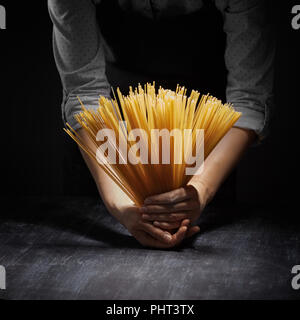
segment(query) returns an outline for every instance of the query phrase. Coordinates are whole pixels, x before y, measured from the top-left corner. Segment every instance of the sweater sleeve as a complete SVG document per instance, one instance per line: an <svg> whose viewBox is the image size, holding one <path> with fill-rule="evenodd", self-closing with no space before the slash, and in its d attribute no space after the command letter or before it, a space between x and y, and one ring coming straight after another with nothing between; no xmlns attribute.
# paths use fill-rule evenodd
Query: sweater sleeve
<svg viewBox="0 0 300 320"><path fill-rule="evenodd" d="M78 96L87 108L97 108L99 95L109 97L110 93L110 87L105 74L105 57L99 29L96 17L96 9L93 0L48 0L48 7L51 19L53 23L53 46L55 61L61 78L63 89L63 94L62 113L64 122L68 122L76 131L80 126L74 118L74 114L81 112L81 106L77 98Z"/></svg>
<svg viewBox="0 0 300 320"><path fill-rule="evenodd" d="M230 0L224 14L224 30L227 35L227 43L225 57L225 62L228 70L227 97L227 101L233 104L237 111L242 112L242 116L238 121L235 126L254 130L258 135L261 141L267 135L269 127L269 119L273 104L273 66L275 51L274 36L268 13L265 7L266 1L262 0Z"/></svg>

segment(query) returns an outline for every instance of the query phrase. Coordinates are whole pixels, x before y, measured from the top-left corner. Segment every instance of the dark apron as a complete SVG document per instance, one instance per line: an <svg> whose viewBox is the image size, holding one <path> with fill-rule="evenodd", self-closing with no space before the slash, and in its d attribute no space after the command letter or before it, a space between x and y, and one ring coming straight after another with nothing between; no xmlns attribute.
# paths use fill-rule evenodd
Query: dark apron
<svg viewBox="0 0 300 320"><path fill-rule="evenodd" d="M223 30L223 21L221 13L217 10L212 1L205 1L201 10L188 15L149 19L140 14L133 13L120 8L117 1L105 0L97 7L97 14L101 32L107 44L112 50L115 60L114 62L108 55L107 62L107 75L111 84L115 86L119 86L127 92L129 85L135 85L139 82L151 81L155 80L157 84L170 88L176 88L177 83L185 86L189 89L197 89L202 93L210 93L224 100L225 96L226 72L224 61L225 37Z"/></svg>

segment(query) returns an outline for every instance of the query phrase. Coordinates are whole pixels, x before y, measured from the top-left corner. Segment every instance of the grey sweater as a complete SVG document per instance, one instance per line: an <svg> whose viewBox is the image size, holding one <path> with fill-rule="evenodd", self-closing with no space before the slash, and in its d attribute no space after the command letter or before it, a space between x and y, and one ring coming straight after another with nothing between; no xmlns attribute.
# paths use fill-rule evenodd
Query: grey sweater
<svg viewBox="0 0 300 320"><path fill-rule="evenodd" d="M269 115L272 107L273 87L273 63L275 50L271 28L265 19L264 0L214 0L216 7L221 11L224 20L223 29L226 34L226 40L225 61L228 72L226 95L227 101L233 103L236 110L242 112L242 116L235 125L238 127L254 130L262 140L268 132ZM96 6L101 0L48 0L48 7L54 28L53 37L54 56L63 86L63 100L62 107L63 119L69 123L74 129L80 128L74 119L74 115L82 109L77 99L79 95L86 108L98 108L98 95L110 96L110 87L105 72L106 57L104 48L105 40L101 34L96 17ZM119 0L118 5L125 10L131 10L148 18L153 18L154 9L156 16L168 16L168 14L189 14L201 9L203 5L203 0Z"/></svg>

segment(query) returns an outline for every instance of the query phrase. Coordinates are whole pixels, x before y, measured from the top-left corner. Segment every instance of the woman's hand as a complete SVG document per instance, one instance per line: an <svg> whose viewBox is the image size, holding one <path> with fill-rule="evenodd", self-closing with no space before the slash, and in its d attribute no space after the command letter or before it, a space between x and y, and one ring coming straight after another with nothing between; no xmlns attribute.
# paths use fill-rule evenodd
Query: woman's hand
<svg viewBox="0 0 300 320"><path fill-rule="evenodd" d="M179 244L185 238L187 230L187 225L190 223L186 220L181 221L177 228L178 229L176 233L172 234L153 225L152 222L143 220L140 213L139 208L133 205L129 205L122 208L117 209L118 213L116 217L128 230L143 246L161 248L170 248L175 246Z"/></svg>
<svg viewBox="0 0 300 320"><path fill-rule="evenodd" d="M89 157L82 151L82 154L90 170L97 185L100 195L111 214L115 216L133 235L142 245L163 248L170 248L175 246L181 242L184 238L192 235L199 231L199 226L186 227L198 218L206 205L218 188L221 183L237 162L243 153L252 142L256 136L253 131L236 128L232 128L211 153L205 161L205 168L201 176L194 176L187 187L178 189L167 193L148 198L142 211L133 205L127 196L105 173L97 164L94 160ZM78 132L84 142L93 150L94 145L89 140L86 133L81 128ZM168 243L162 235L167 229L172 238ZM157 219L159 216L164 220ZM144 214L145 219L141 217ZM116 201L118 205L115 207ZM159 230L159 227L164 230Z"/></svg>
<svg viewBox="0 0 300 320"><path fill-rule="evenodd" d="M194 177L189 184L185 187L173 190L169 192L152 196L145 199L144 206L139 209L142 214L142 218L146 221L151 221L156 226L162 229L169 230L177 229L181 224L183 220L186 220L188 224L193 224L199 217L206 205L209 199L208 190L203 182ZM198 226L191 226L185 236L191 236L200 230Z"/></svg>
<svg viewBox="0 0 300 320"><path fill-rule="evenodd" d="M123 224L136 239L144 246L160 248L170 248L179 244L185 237L187 230L188 221L182 221L182 223L178 224L177 232L172 234L165 230L155 227L150 221L143 221L142 216L138 209L128 197L104 171L97 165L96 161L92 159L83 152L80 148L80 150L85 161L92 174L95 181L101 197L107 209L119 222ZM88 138L87 134L84 130L80 129L78 133L87 146L93 150L95 147Z"/></svg>
<svg viewBox="0 0 300 320"><path fill-rule="evenodd" d="M192 223L199 217L204 208L213 197L222 183L241 157L245 151L255 139L256 135L254 131L240 128L232 128L217 145L206 159L204 165L204 169L201 175L197 175L193 176L187 187L177 189L166 193L153 196L146 199L144 205L141 209L144 221L153 221L153 224L167 230L178 228L183 218L187 219ZM188 230L187 235L193 234L198 231L197 227L193 227Z"/></svg>

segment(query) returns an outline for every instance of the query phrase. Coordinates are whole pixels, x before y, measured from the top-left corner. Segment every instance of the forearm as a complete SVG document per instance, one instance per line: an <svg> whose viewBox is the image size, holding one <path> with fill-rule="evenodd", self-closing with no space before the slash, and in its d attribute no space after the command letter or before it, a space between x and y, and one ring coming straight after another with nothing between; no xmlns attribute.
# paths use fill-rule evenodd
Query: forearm
<svg viewBox="0 0 300 320"><path fill-rule="evenodd" d="M134 203L130 199L119 187L104 171L97 163L95 160L90 158L84 151L80 149L82 155L93 177L100 195L106 207L110 213L114 216L122 223L120 213L120 209ZM96 152L94 149L95 147L88 138L87 133L83 129L79 129L78 132L84 144L84 145L88 147ZM119 201L116 204L116 198Z"/></svg>
<svg viewBox="0 0 300 320"><path fill-rule="evenodd" d="M232 128L224 137L210 154L205 161L203 172L199 175L195 175L191 180L189 184L196 186L200 183L206 187L206 202L209 202L213 197L222 183L236 165L245 151L255 139L256 135L252 130L237 128Z"/></svg>
<svg viewBox="0 0 300 320"><path fill-rule="evenodd" d="M254 131L238 128L232 128L218 144L205 161L203 173L194 176L189 183L195 186L200 183L206 187L206 203L211 200L221 184L238 162L243 154L255 139L256 135ZM119 212L123 205L125 208L128 204L132 204L132 202L129 198L109 176L104 171L96 162L95 160L90 158L85 152L81 150L82 155L93 177L98 189L100 195L103 201L110 213L122 222ZM83 129L79 129L78 132L85 145L92 149L96 147L88 139L87 135Z"/></svg>

